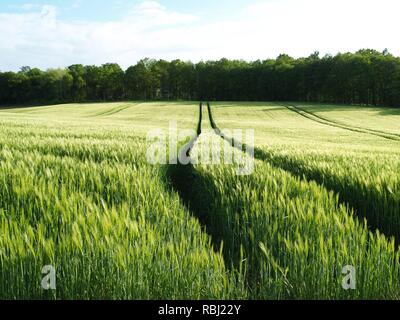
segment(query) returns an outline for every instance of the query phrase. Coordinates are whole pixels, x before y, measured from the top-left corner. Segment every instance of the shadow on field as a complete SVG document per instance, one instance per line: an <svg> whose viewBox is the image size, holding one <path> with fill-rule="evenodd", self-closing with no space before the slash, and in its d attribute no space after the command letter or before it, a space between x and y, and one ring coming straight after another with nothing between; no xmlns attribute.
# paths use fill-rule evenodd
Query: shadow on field
<svg viewBox="0 0 400 320"><path fill-rule="evenodd" d="M214 204L219 202L215 199L220 199L222 196L218 191L211 176L206 174L199 175L191 164L186 165L178 164L176 165L168 165L167 167L168 187L178 193L183 203L194 217L198 219L200 223L207 233L211 236L215 251L220 251L221 245L223 240L223 236L221 232L218 232L218 228L212 226L209 214L213 211ZM224 256L225 260L229 257Z"/></svg>
<svg viewBox="0 0 400 320"><path fill-rule="evenodd" d="M387 116L394 116L392 115L399 116L400 118L400 107L396 109L392 108L389 109L387 108L379 111L378 115Z"/></svg>
<svg viewBox="0 0 400 320"><path fill-rule="evenodd" d="M254 153L254 157L259 160L269 163L275 167L282 169L299 178L308 182L313 181L337 195L339 204L342 204L353 211L356 216L362 223L366 220L369 229L374 232L379 231L390 237L393 236L398 244L400 244L400 238L398 232L400 225L394 225L392 221L384 219L385 214L383 213L387 204L390 203L395 207L397 200L383 193L379 193L375 190L366 190L364 186L355 182L351 183L350 181L340 179L332 175L329 175L320 170L312 168L291 158L275 155L255 147Z"/></svg>

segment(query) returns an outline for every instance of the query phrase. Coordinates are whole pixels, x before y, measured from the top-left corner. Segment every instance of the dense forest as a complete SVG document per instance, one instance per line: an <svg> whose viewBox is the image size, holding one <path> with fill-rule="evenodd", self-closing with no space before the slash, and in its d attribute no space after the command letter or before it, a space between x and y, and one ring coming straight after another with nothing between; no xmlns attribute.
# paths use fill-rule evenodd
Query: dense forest
<svg viewBox="0 0 400 320"><path fill-rule="evenodd" d="M101 66L93 66L73 65L65 69L51 69L43 71L36 68L24 67L18 72L0 72L0 105L23 104L130 100L197 100L202 99L232 101L299 101L375 105L400 106L400 58L392 55L386 49L383 53L373 50L365 49L354 53L320 56L318 51L306 58L296 59L284 54L274 59L250 62L223 59L216 61L194 63L177 60L172 61L145 59L130 67L125 71L117 64L105 64Z"/></svg>

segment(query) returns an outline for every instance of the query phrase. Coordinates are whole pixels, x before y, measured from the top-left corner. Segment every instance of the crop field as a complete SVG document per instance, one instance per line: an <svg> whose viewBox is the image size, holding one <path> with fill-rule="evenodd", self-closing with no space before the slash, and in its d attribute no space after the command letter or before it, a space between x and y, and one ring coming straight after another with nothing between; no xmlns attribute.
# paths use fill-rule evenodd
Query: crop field
<svg viewBox="0 0 400 320"><path fill-rule="evenodd" d="M198 102L121 102L117 103L72 104L38 107L2 108L0 114L0 299L400 299L400 109L294 103L216 102L208 109L203 107L200 118ZM235 129L254 130L254 169L249 175L238 175L236 162L215 164L199 161L188 164L152 164L148 162L149 132L159 131L175 135L181 130L197 131L199 135L189 155L200 160L209 140L247 159L251 157L220 138L217 133L228 133ZM54 266L56 273L56 289L45 291L41 285L43 266ZM345 289L342 282L349 267L355 270L354 287ZM182 147L187 139L176 142Z"/></svg>

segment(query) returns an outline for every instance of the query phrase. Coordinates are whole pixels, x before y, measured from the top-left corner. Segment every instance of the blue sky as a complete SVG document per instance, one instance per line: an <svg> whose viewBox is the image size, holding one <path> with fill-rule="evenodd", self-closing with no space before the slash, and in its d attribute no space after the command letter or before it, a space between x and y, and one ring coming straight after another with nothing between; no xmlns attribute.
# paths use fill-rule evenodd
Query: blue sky
<svg viewBox="0 0 400 320"><path fill-rule="evenodd" d="M383 51L387 47L392 54L400 55L398 40L400 4L398 0L208 0L52 0L0 0L0 70L18 70L22 66L38 67L43 69L61 67L77 63L96 64L115 62L126 68L144 57L172 60L177 59L197 61L223 58L251 60L273 58L282 53L286 53L296 57L307 56L317 50L322 54L355 51L365 47Z"/></svg>

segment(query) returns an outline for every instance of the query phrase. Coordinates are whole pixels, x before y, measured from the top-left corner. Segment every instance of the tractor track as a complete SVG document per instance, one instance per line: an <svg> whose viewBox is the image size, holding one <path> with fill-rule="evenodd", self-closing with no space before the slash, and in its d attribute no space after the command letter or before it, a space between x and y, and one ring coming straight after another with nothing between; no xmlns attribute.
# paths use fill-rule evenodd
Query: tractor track
<svg viewBox="0 0 400 320"><path fill-rule="evenodd" d="M388 136L392 136L396 138L400 139L400 134L373 129L356 126L349 126L346 124L342 123L338 121L334 121L321 116L316 114L315 113L304 109L298 106L291 105L297 109L302 111L313 116L322 120L325 121L344 126L346 126L357 129L368 131L374 133L380 134Z"/></svg>
<svg viewBox="0 0 400 320"><path fill-rule="evenodd" d="M178 159L177 164L170 164L166 166L166 174L168 178L167 186L178 194L183 203L192 215L200 222L206 233L210 235L214 248L215 252L220 252L223 241L223 237L217 229L211 225L209 214L214 199L222 196L218 192L214 185L211 175L199 175L193 165L190 161L186 164L182 164ZM196 134L181 150L186 154L180 154L180 159L184 158L189 161L192 149L202 133L202 118L203 104L200 102L199 111L199 117ZM224 256L228 269L232 261L226 256Z"/></svg>
<svg viewBox="0 0 400 320"><path fill-rule="evenodd" d="M241 143L237 143L233 137L230 137L224 134L219 128L215 122L215 121L212 114L211 105L207 102L207 106L210 124L212 128L214 131L214 133L224 140L228 142L232 147L246 153L252 157L253 157L253 147L249 148L246 144Z"/></svg>
<svg viewBox="0 0 400 320"><path fill-rule="evenodd" d="M291 111L296 113L301 116L309 120L325 125L349 131L366 134L372 135L390 140L395 141L400 141L400 134L399 136L395 134L379 131L358 127L354 127L346 125L327 119L293 105L284 105L284 107Z"/></svg>
<svg viewBox="0 0 400 320"><path fill-rule="evenodd" d="M123 104L125 105L115 107L110 110L96 114L93 116L96 117L109 116L117 114L132 107L139 105L137 104Z"/></svg>
<svg viewBox="0 0 400 320"><path fill-rule="evenodd" d="M389 237L395 237L396 243L400 244L400 237L396 230L392 230L391 226L386 226L368 216L368 211L363 200L364 197L363 190L356 185L348 183L343 184L339 177L332 175L327 176L323 171L316 168L311 168L293 158L275 154L257 147L249 148L244 144L236 144L233 138L226 136L217 125L212 114L211 106L208 104L208 109L211 125L217 135L232 144L232 146L241 145L238 149L246 153L248 149L254 151L254 158L261 161L271 164L273 167L281 169L302 180L309 182L314 182L337 195L339 203L352 210L362 223L366 220L370 230L375 231L379 230ZM385 203L387 200L384 195L380 196L376 195L372 202L379 203ZM292 112L298 112L294 110Z"/></svg>

